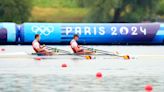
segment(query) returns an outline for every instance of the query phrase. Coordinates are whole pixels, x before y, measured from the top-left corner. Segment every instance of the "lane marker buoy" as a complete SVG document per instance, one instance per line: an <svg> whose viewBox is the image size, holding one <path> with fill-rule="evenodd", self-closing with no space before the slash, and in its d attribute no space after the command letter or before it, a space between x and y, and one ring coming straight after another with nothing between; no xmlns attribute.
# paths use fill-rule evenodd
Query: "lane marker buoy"
<svg viewBox="0 0 164 92"><path fill-rule="evenodd" d="M34 59L40 61L42 58L41 57L37 57Z"/></svg>
<svg viewBox="0 0 164 92"><path fill-rule="evenodd" d="M148 92L152 92L153 88L152 85L149 84L145 86L145 91Z"/></svg>
<svg viewBox="0 0 164 92"><path fill-rule="evenodd" d="M2 47L1 51L5 51L4 47L3 49Z"/></svg>
<svg viewBox="0 0 164 92"><path fill-rule="evenodd" d="M68 67L67 64L62 64L61 67L64 68Z"/></svg>
<svg viewBox="0 0 164 92"><path fill-rule="evenodd" d="M96 78L102 78L102 73L101 72L97 72L96 74Z"/></svg>

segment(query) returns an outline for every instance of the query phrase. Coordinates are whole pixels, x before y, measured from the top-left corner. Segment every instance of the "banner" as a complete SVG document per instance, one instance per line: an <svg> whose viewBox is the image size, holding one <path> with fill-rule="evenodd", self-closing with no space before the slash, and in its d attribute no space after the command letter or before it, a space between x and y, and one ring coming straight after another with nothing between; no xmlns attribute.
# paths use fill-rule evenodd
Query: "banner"
<svg viewBox="0 0 164 92"><path fill-rule="evenodd" d="M34 35L36 34L40 34L41 36L41 42L54 43L52 44L59 43L68 43L73 39L73 35L76 34L80 35L78 36L80 37L78 42L82 44L128 44L148 44L163 43L164 41L164 24L154 23L24 23L21 28L20 32L20 36L21 42L32 42L34 39Z"/></svg>
<svg viewBox="0 0 164 92"><path fill-rule="evenodd" d="M35 34L40 34L41 38L41 42L46 42L51 43L60 42L61 40L60 26L59 24L47 23L24 23L21 28L20 33L21 34L20 37L21 41L24 42L32 42L34 39Z"/></svg>
<svg viewBox="0 0 164 92"><path fill-rule="evenodd" d="M3 42L1 43L15 42L16 42L17 37L18 39L17 34L18 32L17 31L16 24L14 23L0 23L0 43Z"/></svg>

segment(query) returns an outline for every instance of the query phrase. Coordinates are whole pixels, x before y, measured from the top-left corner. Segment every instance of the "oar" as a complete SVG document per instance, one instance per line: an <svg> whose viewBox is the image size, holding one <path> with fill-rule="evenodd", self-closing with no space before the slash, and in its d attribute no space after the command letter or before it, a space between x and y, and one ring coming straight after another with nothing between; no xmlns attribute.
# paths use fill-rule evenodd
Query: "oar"
<svg viewBox="0 0 164 92"><path fill-rule="evenodd" d="M93 50L102 54L107 55L113 56L122 57L125 59L130 59L129 55L122 55L124 56L117 54L112 53L114 52L110 52L102 50L92 48L84 47L83 46L84 49Z"/></svg>
<svg viewBox="0 0 164 92"><path fill-rule="evenodd" d="M61 52L67 54L73 54L68 51L56 48L48 47L46 47L50 50L54 50L53 51L58 53Z"/></svg>
<svg viewBox="0 0 164 92"><path fill-rule="evenodd" d="M92 59L92 57L88 55L84 56L79 55L75 54L72 54L71 52L64 50L56 48L48 47L46 48L50 48L48 49L53 50L64 53L71 55L76 55L80 57L85 57L83 58L90 60L88 59Z"/></svg>
<svg viewBox="0 0 164 92"><path fill-rule="evenodd" d="M100 53L104 53L102 54L107 53L109 54L109 53L113 54L113 52L106 51L98 49L86 47L82 46L84 49L89 49L87 50L95 51Z"/></svg>

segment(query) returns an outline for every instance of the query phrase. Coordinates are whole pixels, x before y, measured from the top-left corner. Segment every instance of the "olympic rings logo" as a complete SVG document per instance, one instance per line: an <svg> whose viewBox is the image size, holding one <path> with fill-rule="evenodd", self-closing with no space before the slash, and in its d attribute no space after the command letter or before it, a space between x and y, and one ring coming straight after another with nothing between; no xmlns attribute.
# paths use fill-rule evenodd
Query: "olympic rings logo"
<svg viewBox="0 0 164 92"><path fill-rule="evenodd" d="M38 34L46 36L50 35L54 30L54 27L52 26L33 26L32 28L32 32L35 32L33 33Z"/></svg>

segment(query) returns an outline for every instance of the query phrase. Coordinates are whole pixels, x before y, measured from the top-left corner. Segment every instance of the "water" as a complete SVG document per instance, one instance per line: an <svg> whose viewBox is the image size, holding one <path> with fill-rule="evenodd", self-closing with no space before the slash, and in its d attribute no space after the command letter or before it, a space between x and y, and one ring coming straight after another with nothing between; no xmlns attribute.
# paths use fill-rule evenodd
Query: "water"
<svg viewBox="0 0 164 92"><path fill-rule="evenodd" d="M104 46L95 46L97 47L92 46L92 47L105 50L112 51L121 51L119 52L135 56L138 55L153 55L148 57L146 56L140 56L135 59L128 60L124 60L119 58L110 59L106 59L100 58L92 60L76 60L68 58L67 59L63 58L59 59L47 59L39 61L29 58L10 58L6 59L4 58L0 58L0 92L93 92L91 91L98 92L145 92L144 89L145 85L150 84L153 86L153 92L164 92L164 68L163 70L164 62L164 57L160 55L164 55L164 47L162 46ZM25 50L25 52L32 52L31 47L29 46L0 46L0 48L5 48L6 50L5 52L20 52ZM95 76L97 72L102 72L103 76L101 79L96 78ZM59 48L69 50L67 46L56 46ZM69 66L66 68L62 68L61 65L65 63ZM4 52L0 52L0 53L4 53Z"/></svg>

